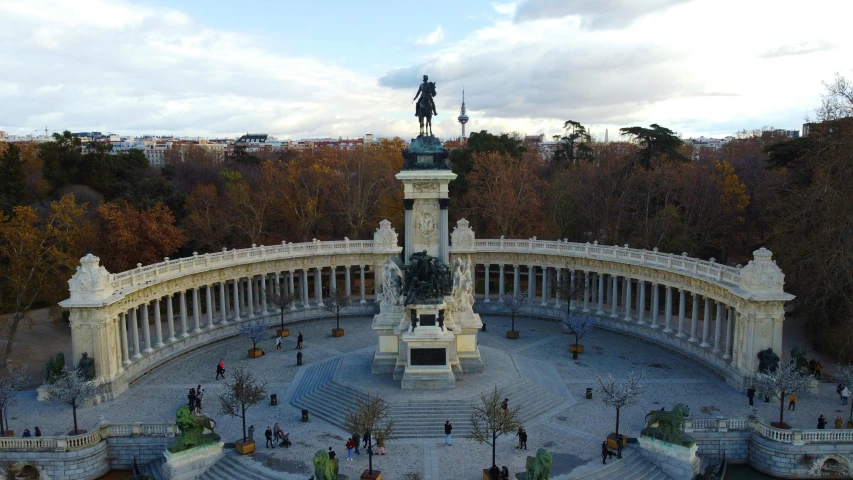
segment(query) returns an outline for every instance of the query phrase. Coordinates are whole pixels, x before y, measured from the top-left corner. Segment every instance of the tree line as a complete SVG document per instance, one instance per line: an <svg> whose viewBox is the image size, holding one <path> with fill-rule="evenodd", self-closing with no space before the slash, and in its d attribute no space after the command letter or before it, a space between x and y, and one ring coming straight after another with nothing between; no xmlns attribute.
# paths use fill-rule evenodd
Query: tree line
<svg viewBox="0 0 853 480"><path fill-rule="evenodd" d="M771 249L786 275L786 289L797 296L794 314L806 317L815 344L848 362L853 354L853 251L847 245L853 233L853 211L847 207L851 198L853 87L841 76L827 86L827 93L807 137L792 140L767 130L744 131L717 150L704 150L695 162L691 151L673 131L657 124L622 128L624 141L598 143L579 121L568 120L551 159L543 160L536 144L526 144L519 135L473 132L465 143L449 143L451 168L459 176L450 186L452 220L467 217L479 238L540 238L623 245L706 258L733 265L746 263L760 245ZM91 143L84 149L81 140L64 131L51 142L0 145L0 307L9 314L4 334L10 341L29 308L51 304L67 296L67 282L83 253L94 252L111 273L180 256L289 241L369 239L381 219L388 218L403 235L402 187L394 177L402 165L405 142L397 138L350 150L251 152L239 149L221 161L199 146L180 145L167 152L163 168L152 168L140 150L112 155L107 144ZM12 352L8 341L5 358Z"/></svg>

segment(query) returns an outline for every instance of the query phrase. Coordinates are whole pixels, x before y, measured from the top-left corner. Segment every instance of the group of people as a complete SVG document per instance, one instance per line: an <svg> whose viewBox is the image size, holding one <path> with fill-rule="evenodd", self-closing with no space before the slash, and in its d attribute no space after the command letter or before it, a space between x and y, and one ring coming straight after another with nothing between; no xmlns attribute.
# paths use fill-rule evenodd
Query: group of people
<svg viewBox="0 0 853 480"><path fill-rule="evenodd" d="M495 465L493 464L488 473L490 480L509 480L510 476L508 467L503 465L500 469Z"/></svg>
<svg viewBox="0 0 853 480"><path fill-rule="evenodd" d="M516 434L518 438L518 446L515 448L518 449L527 450L527 433L523 426L519 426L519 428Z"/></svg>
<svg viewBox="0 0 853 480"><path fill-rule="evenodd" d="M302 333L300 332L299 331L297 338L297 347L295 347L299 350L303 350L303 342L304 338ZM282 344L281 337L279 336L277 337L276 338L276 350L281 352L282 348Z"/></svg>
<svg viewBox="0 0 853 480"><path fill-rule="evenodd" d="M289 439L289 434L285 432L280 428L278 423L275 423L273 427L268 426L265 432L266 448L275 448L277 443L279 447L290 447L291 443ZM254 431L254 427L252 426L252 432Z"/></svg>
<svg viewBox="0 0 853 480"><path fill-rule="evenodd" d="M204 389L200 384L195 388L190 389L187 397L188 399L188 407L191 413L198 415L201 413L202 406L203 406Z"/></svg>
<svg viewBox="0 0 853 480"><path fill-rule="evenodd" d="M384 439L382 435L377 435L375 444L372 446L370 445L371 439L371 434L367 430L362 436L358 433L353 433L351 437L347 439L345 446L347 453L347 460L350 461L354 459L354 454L360 455L359 443L363 443L362 448L367 448L370 454L371 449L375 447L374 451L376 455L384 455L387 453L384 445ZM334 460L336 453L332 447L329 447L329 458Z"/></svg>
<svg viewBox="0 0 853 480"><path fill-rule="evenodd" d="M24 429L22 436L22 437L26 438L35 437L41 437L42 435L40 428L37 425L34 429L35 432L33 436L29 429Z"/></svg>

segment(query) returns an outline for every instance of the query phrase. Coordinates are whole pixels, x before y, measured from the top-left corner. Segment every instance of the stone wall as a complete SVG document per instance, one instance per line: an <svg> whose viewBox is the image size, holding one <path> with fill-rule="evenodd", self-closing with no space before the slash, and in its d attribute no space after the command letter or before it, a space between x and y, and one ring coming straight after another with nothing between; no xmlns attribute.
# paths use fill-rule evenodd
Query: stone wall
<svg viewBox="0 0 853 480"><path fill-rule="evenodd" d="M725 432L697 432L689 434L696 440L698 448L697 454L705 464L718 461L725 457L726 462L740 464L749 463L749 440L752 434L748 431L727 431Z"/></svg>
<svg viewBox="0 0 853 480"><path fill-rule="evenodd" d="M110 437L107 441L109 464L112 469L131 469L133 465L134 456L138 465L141 466L156 460L162 458L165 450L175 439L175 437Z"/></svg>
<svg viewBox="0 0 853 480"><path fill-rule="evenodd" d="M838 473L837 478L850 478L852 471L850 458L853 458L853 445L847 444L806 444L802 445L784 444L772 441L757 435L752 435L749 441L749 464L755 469L767 474L781 478L822 478L832 473ZM824 470L834 470L837 466L842 471L830 472Z"/></svg>
<svg viewBox="0 0 853 480"><path fill-rule="evenodd" d="M7 461L33 463L52 480L84 480L95 479L105 474L110 470L109 453L107 442L103 441L92 446L78 450L59 452L43 452L0 451L0 463L5 465Z"/></svg>

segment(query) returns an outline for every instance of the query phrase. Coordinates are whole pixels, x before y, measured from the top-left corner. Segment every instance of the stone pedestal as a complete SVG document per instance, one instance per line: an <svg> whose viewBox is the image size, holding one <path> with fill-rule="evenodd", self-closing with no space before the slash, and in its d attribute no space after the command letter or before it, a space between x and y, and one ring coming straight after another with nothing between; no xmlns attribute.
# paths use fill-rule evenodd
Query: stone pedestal
<svg viewBox="0 0 853 480"><path fill-rule="evenodd" d="M454 372L454 366L459 370L454 332L448 318L444 318L446 303L434 305L410 305L405 308L405 314L409 320L399 327L400 340L404 347L398 356L398 362L394 378L402 380L401 385L403 389L436 389L455 388L456 378ZM412 324L417 320L417 326ZM401 372L399 366L403 367Z"/></svg>
<svg viewBox="0 0 853 480"><path fill-rule="evenodd" d="M638 439L640 448L639 453L671 477L677 479L693 479L700 471L700 460L696 453L698 449L697 445L686 447L659 440L642 435Z"/></svg>
<svg viewBox="0 0 853 480"><path fill-rule="evenodd" d="M217 462L223 455L223 442L216 443L194 448L184 451L176 453L172 453L167 450L164 454L166 461L163 465L164 478L167 480L193 480L201 477L207 469Z"/></svg>

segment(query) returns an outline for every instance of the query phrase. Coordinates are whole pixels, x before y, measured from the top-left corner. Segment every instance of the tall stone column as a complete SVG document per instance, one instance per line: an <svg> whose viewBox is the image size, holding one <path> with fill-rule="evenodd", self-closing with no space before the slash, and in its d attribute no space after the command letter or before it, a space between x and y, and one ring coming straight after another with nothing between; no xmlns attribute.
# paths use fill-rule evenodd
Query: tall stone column
<svg viewBox="0 0 853 480"><path fill-rule="evenodd" d="M413 237L414 233L413 218L414 199L404 199L404 224L405 231L404 250L403 255L405 264L409 263L410 257L413 253Z"/></svg>
<svg viewBox="0 0 853 480"><path fill-rule="evenodd" d="M505 291L505 266L506 265L502 264L499 267L499 296L501 297L504 295Z"/></svg>
<svg viewBox="0 0 853 480"><path fill-rule="evenodd" d="M171 343L176 340L175 333L174 317L173 304L173 295L171 294L166 297L166 311L167 315L168 337L168 342Z"/></svg>
<svg viewBox="0 0 853 480"><path fill-rule="evenodd" d="M711 320L711 300L706 296L702 298L704 298L704 307L703 324L702 341L700 346L706 348L710 346L709 341L709 331Z"/></svg>
<svg viewBox="0 0 853 480"><path fill-rule="evenodd" d="M528 302L533 303L535 297L536 291L535 266L531 265L528 268Z"/></svg>
<svg viewBox="0 0 853 480"><path fill-rule="evenodd" d="M189 336L188 323L188 314L186 292L185 290L180 292L180 312L181 324L182 328L180 336L183 338Z"/></svg>
<svg viewBox="0 0 853 480"><path fill-rule="evenodd" d="M720 302L716 302L716 306L715 333L713 353L719 353L720 351L721 324L723 316L723 306Z"/></svg>
<svg viewBox="0 0 853 480"><path fill-rule="evenodd" d="M365 292L365 270L364 265L360 265L360 301L361 305L366 303Z"/></svg>
<svg viewBox="0 0 853 480"><path fill-rule="evenodd" d="M616 318L618 317L618 308L617 304L618 300L618 276L612 274L612 286L610 299L611 301L611 317Z"/></svg>
<svg viewBox="0 0 853 480"><path fill-rule="evenodd" d="M587 271L583 272L584 276L584 291L583 312L587 314L590 310L589 308L590 292L590 273Z"/></svg>
<svg viewBox="0 0 853 480"><path fill-rule="evenodd" d="M520 295L520 272L519 265L514 265L513 290L513 295L517 297Z"/></svg>
<svg viewBox="0 0 853 480"><path fill-rule="evenodd" d="M193 288L193 329L192 333L198 333L201 331L200 322L201 307L200 296L199 288Z"/></svg>
<svg viewBox="0 0 853 480"><path fill-rule="evenodd" d="M295 288L294 273L292 270L288 272L288 286L289 288L288 293L293 296L295 296ZM294 298L290 305L290 310L296 310L296 299Z"/></svg>
<svg viewBox="0 0 853 480"><path fill-rule="evenodd" d="M597 274L598 286L597 305L598 305L596 314L600 315L604 315L604 308L603 310L604 304L603 305L604 297L604 274Z"/></svg>
<svg viewBox="0 0 853 480"><path fill-rule="evenodd" d="M330 267L329 278L329 291L337 291L337 277L336 266L332 266Z"/></svg>
<svg viewBox="0 0 853 480"><path fill-rule="evenodd" d="M308 308L310 304L309 300L308 277L308 271L303 268L301 272L300 280L300 284L302 292L302 304L303 308Z"/></svg>
<svg viewBox="0 0 853 480"><path fill-rule="evenodd" d="M614 277L611 275L609 276L611 280L612 281L607 281L607 284L606 301L608 304L612 304L614 293L614 289L615 281ZM612 310L611 313L613 313Z"/></svg>
<svg viewBox="0 0 853 480"><path fill-rule="evenodd" d="M240 283L241 283L239 279L235 279L233 282L233 295L234 317L234 321L239 321L241 316L240 307L241 302L240 299Z"/></svg>
<svg viewBox="0 0 853 480"><path fill-rule="evenodd" d="M725 359L731 358L731 342L732 338L733 326L733 308L727 308L726 323L725 350L723 357Z"/></svg>
<svg viewBox="0 0 853 480"><path fill-rule="evenodd" d="M625 286L625 296L624 300L625 306L625 314L624 321L632 321L631 313L632 305L632 279L626 276L624 280Z"/></svg>
<svg viewBox="0 0 853 480"><path fill-rule="evenodd" d="M639 288L637 307L637 318L638 316L637 324L641 325L645 324L645 313L646 287L645 289L646 281L638 279L638 290Z"/></svg>
<svg viewBox="0 0 853 480"><path fill-rule="evenodd" d="M260 280L259 299L261 302L261 314L264 315L268 312L268 308L267 297L268 293L267 284L267 275L265 274L260 275Z"/></svg>
<svg viewBox="0 0 853 480"><path fill-rule="evenodd" d="M274 281L273 288L276 296L277 296L283 292L281 283L282 283L281 279L280 272L275 272L274 275ZM285 289L283 290L286 290L286 279L285 282ZM276 309L280 310L282 309L278 308Z"/></svg>
<svg viewBox="0 0 853 480"><path fill-rule="evenodd" d="M672 314L672 287L666 285L665 294L665 329L662 331L665 333L669 333L673 331L671 326Z"/></svg>
<svg viewBox="0 0 853 480"><path fill-rule="evenodd" d="M345 295L348 297L352 296L351 295L351 265L346 265L344 271L345 269Z"/></svg>
<svg viewBox="0 0 853 480"><path fill-rule="evenodd" d="M219 293L220 307L219 305L220 313L220 323L223 325L227 323L227 291L225 281L221 281L219 285Z"/></svg>
<svg viewBox="0 0 853 480"><path fill-rule="evenodd" d="M141 318L140 319L143 329L143 335L145 346L142 353L149 353L153 351L151 343L150 329L150 325L148 311L148 303L141 305L139 314Z"/></svg>
<svg viewBox="0 0 853 480"><path fill-rule="evenodd" d="M650 314L650 328L655 329L659 327L658 323L659 311L659 285L656 283L652 283L652 302Z"/></svg>
<svg viewBox="0 0 853 480"><path fill-rule="evenodd" d="M549 280L549 269L547 266L543 268L543 283L542 294L543 300L542 304L544 307L548 303L550 295L551 283ZM555 307L560 307L561 301L561 283L562 269L558 267L555 267L556 292L555 295Z"/></svg>
<svg viewBox="0 0 853 480"><path fill-rule="evenodd" d="M484 283L484 303L490 303L490 288L489 283L490 279L489 276L489 272L490 264L485 264Z"/></svg>
<svg viewBox="0 0 853 480"><path fill-rule="evenodd" d="M248 314L248 318L254 318L255 316L254 289L254 277L251 276L246 279L246 291Z"/></svg>
<svg viewBox="0 0 853 480"><path fill-rule="evenodd" d="M575 305L576 295L576 270L569 270L569 288L566 300L569 304L570 310L576 310L577 306Z"/></svg>
<svg viewBox="0 0 853 480"><path fill-rule="evenodd" d="M213 298L214 292L211 285L206 285L206 312L207 328L210 329L214 328L214 321Z"/></svg>
<svg viewBox="0 0 853 480"><path fill-rule="evenodd" d="M123 367L128 366L130 362L130 358L128 344L128 332L127 317L126 312L119 312L119 329L121 346L122 358L122 363Z"/></svg>
<svg viewBox="0 0 853 480"><path fill-rule="evenodd" d="M315 292L315 297L317 300L316 304L321 307L325 304L323 302L322 279L322 272L321 267L317 267L314 274L315 278L314 288Z"/></svg>
<svg viewBox="0 0 853 480"><path fill-rule="evenodd" d="M685 316L686 306L686 292L683 288L679 290L679 317L678 330L677 337L685 337L686 335L684 331Z"/></svg>
<svg viewBox="0 0 853 480"><path fill-rule="evenodd" d="M542 306L547 306L550 301L551 292L552 286L552 282L550 279L550 268L546 266L543 267L542 294L543 298L542 302ZM560 269L555 270L559 275ZM557 304L559 304L559 300L557 300Z"/></svg>
<svg viewBox="0 0 853 480"><path fill-rule="evenodd" d="M139 323L137 317L137 309L133 307L130 311L131 319L131 325L132 327L131 331L134 349L133 359L137 359L141 358L142 354L140 347L139 334Z"/></svg>
<svg viewBox="0 0 853 480"><path fill-rule="evenodd" d="M694 293L692 295L692 308L691 327L691 331L689 341L694 343L698 341L696 334L697 327L698 321L698 312L699 310L698 295Z"/></svg>
<svg viewBox="0 0 853 480"><path fill-rule="evenodd" d="M155 348L162 348L164 345L162 331L161 319L160 304L160 300L156 299L153 307L154 311L154 315L155 335L156 339Z"/></svg>
<svg viewBox="0 0 853 480"><path fill-rule="evenodd" d="M448 216L449 198L441 198L438 200L439 204L439 257L445 264L449 264L449 251L448 246L450 235L449 236Z"/></svg>

